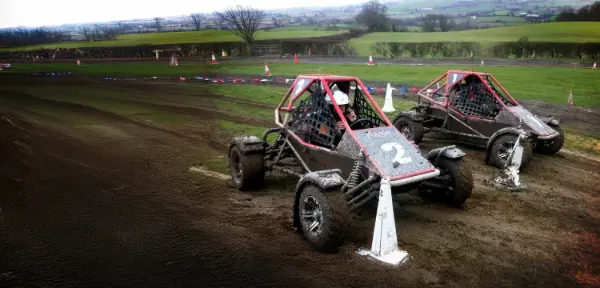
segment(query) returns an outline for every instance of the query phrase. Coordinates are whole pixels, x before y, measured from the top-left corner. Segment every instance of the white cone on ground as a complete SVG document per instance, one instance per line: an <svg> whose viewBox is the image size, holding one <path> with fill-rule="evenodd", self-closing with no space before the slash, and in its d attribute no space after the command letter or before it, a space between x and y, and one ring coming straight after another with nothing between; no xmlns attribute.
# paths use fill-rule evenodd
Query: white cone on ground
<svg viewBox="0 0 600 288"><path fill-rule="evenodd" d="M174 54L172 54L170 62L170 66L178 66L178 62L177 59Z"/></svg>
<svg viewBox="0 0 600 288"><path fill-rule="evenodd" d="M482 66L483 68L484 64L484 60L482 60L480 66Z"/></svg>
<svg viewBox="0 0 600 288"><path fill-rule="evenodd" d="M393 107L392 90L390 83L388 83L387 86L386 94L385 99L384 106L382 109L383 112L394 112L395 110L394 105Z"/></svg>
<svg viewBox="0 0 600 288"><path fill-rule="evenodd" d="M597 69L597 64L595 61L592 67L592 69Z"/></svg>
<svg viewBox="0 0 600 288"><path fill-rule="evenodd" d="M573 94L572 96L572 91L571 89L568 97L568 104L570 105L574 105Z"/></svg>
<svg viewBox="0 0 600 288"><path fill-rule="evenodd" d="M397 238L394 214L393 205L391 194L391 187L389 183L389 179L385 178L380 181L381 183L379 197L371 250L362 249L356 252L359 254L371 256L377 260L396 266L401 264L408 260L408 252L399 249Z"/></svg>

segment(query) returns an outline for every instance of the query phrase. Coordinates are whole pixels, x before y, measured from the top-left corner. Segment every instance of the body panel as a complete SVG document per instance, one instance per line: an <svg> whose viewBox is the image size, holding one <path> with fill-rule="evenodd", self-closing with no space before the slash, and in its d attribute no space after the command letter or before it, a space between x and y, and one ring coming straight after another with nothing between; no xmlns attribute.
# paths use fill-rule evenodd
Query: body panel
<svg viewBox="0 0 600 288"><path fill-rule="evenodd" d="M380 127L363 130L355 131L354 132L358 139L365 147L369 154L369 159L376 166L380 168L381 172L392 179L399 179L433 171L434 167L426 158L421 155L419 150L411 143L394 127Z"/></svg>

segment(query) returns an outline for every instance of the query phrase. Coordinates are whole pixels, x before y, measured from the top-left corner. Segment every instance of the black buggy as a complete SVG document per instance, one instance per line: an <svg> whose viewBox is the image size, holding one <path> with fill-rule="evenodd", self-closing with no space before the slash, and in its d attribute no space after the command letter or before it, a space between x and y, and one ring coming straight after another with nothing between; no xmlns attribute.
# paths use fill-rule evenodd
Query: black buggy
<svg viewBox="0 0 600 288"><path fill-rule="evenodd" d="M416 188L427 189L446 203L459 207L470 197L473 186L472 174L462 158L465 154L453 145L436 149L423 156L417 146L405 138L389 121L358 78L352 77L325 75L299 75L275 110L275 122L277 127L266 130L260 139L254 136L237 137L232 140L229 150L229 159L232 182L240 191L261 187L266 171L278 171L297 176L299 180L297 184L293 208L293 226L301 229L312 246L319 251L335 251L343 241L349 219L349 213L370 201L378 201L380 181L387 180L393 188L393 193L402 193ZM332 90L334 86L349 95L353 94L351 107L356 113L357 119L350 124L344 117L333 96ZM342 120L346 131L341 131L335 123Z"/></svg>
<svg viewBox="0 0 600 288"><path fill-rule="evenodd" d="M561 149L564 143L564 134L559 125L559 121L550 117L537 117L521 106L491 74L469 71L450 70L442 75L418 92L418 105L405 112L399 113L393 121L395 127L409 139L419 144L426 132L437 132L451 136L455 141L486 148L486 163L492 162L497 168L503 168L507 158L511 151L519 134L525 135L526 139L522 144L524 149L520 168L524 168L530 161L533 151L545 154L555 154Z"/></svg>

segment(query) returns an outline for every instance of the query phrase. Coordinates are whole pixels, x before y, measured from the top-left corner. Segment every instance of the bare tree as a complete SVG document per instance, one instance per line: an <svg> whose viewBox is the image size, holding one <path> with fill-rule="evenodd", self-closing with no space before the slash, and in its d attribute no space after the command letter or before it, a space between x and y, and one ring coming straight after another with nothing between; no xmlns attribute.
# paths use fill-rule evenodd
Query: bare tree
<svg viewBox="0 0 600 288"><path fill-rule="evenodd" d="M355 17L357 23L367 26L369 32L384 32L389 31L389 24L390 20L388 16L387 17L388 8L386 5L381 3L377 0L373 0L363 4L361 10Z"/></svg>
<svg viewBox="0 0 600 288"><path fill-rule="evenodd" d="M155 21L154 26L155 29L157 29L157 31L161 31L163 19L159 17L156 17L152 19Z"/></svg>
<svg viewBox="0 0 600 288"><path fill-rule="evenodd" d="M194 25L195 29L199 31L200 30L203 16L202 15L198 13L193 13L195 14L191 14L190 16Z"/></svg>
<svg viewBox="0 0 600 288"><path fill-rule="evenodd" d="M215 14L220 21L225 23L228 27L230 32L246 41L248 55L252 56L252 45L255 40L255 34L265 15L264 11L239 5L234 8L227 9L224 13L215 12Z"/></svg>

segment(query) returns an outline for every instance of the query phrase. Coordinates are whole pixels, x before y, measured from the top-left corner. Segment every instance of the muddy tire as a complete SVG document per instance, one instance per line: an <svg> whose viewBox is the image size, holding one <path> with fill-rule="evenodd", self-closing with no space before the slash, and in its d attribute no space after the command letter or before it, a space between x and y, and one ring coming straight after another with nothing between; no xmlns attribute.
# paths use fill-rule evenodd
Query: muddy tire
<svg viewBox="0 0 600 288"><path fill-rule="evenodd" d="M535 151L543 154L552 155L556 153L562 149L564 142L564 133L562 129L558 126L552 126L550 127L559 132L559 136L555 137L554 139L546 140L538 140L536 144Z"/></svg>
<svg viewBox="0 0 600 288"><path fill-rule="evenodd" d="M424 128L422 123L413 120L406 116L399 116L393 123L396 129L405 136L408 140L412 141L416 144L418 144L422 141L424 134Z"/></svg>
<svg viewBox="0 0 600 288"><path fill-rule="evenodd" d="M450 175L449 179L447 183L448 187L441 192L441 200L450 206L459 208L463 206L467 199L471 196L474 184L473 181L472 171L463 159L456 159L440 158L439 163L437 168L442 172L442 175Z"/></svg>
<svg viewBox="0 0 600 288"><path fill-rule="evenodd" d="M324 191L316 185L309 184L304 187L299 200L298 211L302 230L305 237L313 248L319 252L334 253L338 251L345 239L349 224L349 212L347 204L342 192L337 189Z"/></svg>
<svg viewBox="0 0 600 288"><path fill-rule="evenodd" d="M253 153L244 155L236 144L230 148L229 155L229 165L233 186L240 190L248 190L260 188L264 182L265 169L264 164L264 155L261 153Z"/></svg>
<svg viewBox="0 0 600 288"><path fill-rule="evenodd" d="M508 158L511 149L513 148L518 136L513 134L507 134L499 136L492 145L490 153L490 158L493 164L499 169L503 169L507 158ZM528 165L533 153L531 143L525 140L520 142L523 147L523 155L521 163L520 169L524 169Z"/></svg>

